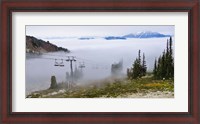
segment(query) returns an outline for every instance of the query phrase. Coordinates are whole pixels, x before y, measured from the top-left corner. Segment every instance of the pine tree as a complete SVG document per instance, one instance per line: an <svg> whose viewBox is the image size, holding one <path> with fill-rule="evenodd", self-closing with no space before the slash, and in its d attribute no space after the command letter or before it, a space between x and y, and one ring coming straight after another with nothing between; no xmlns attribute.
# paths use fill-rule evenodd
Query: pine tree
<svg viewBox="0 0 200 124"><path fill-rule="evenodd" d="M167 80L169 76L169 67L168 69L169 65L169 42L167 38L166 54L165 55L165 70L166 71L165 74L166 72L165 76Z"/></svg>
<svg viewBox="0 0 200 124"><path fill-rule="evenodd" d="M170 56L172 56L172 38L170 36L169 43L169 48Z"/></svg>
<svg viewBox="0 0 200 124"><path fill-rule="evenodd" d="M121 60L117 63L115 63L111 65L111 74L113 75L117 75L121 74L121 73L123 69L123 60Z"/></svg>
<svg viewBox="0 0 200 124"><path fill-rule="evenodd" d="M165 49L161 58L161 77L165 78L166 76L166 63L165 65L166 61L165 54Z"/></svg>
<svg viewBox="0 0 200 124"><path fill-rule="evenodd" d="M169 51L169 47L168 43L169 45L168 40L167 38L167 47L165 48L167 48L166 52L168 55Z"/></svg>
<svg viewBox="0 0 200 124"><path fill-rule="evenodd" d="M170 53L169 58L169 78L173 78L174 76L174 62L173 55L172 50L173 52L172 47L172 39L170 36L169 45L169 55Z"/></svg>
<svg viewBox="0 0 200 124"><path fill-rule="evenodd" d="M157 78L157 60L155 59L153 72L155 78L156 76Z"/></svg>
<svg viewBox="0 0 200 124"><path fill-rule="evenodd" d="M140 56L141 51L139 49L138 54L138 61L141 66L141 54Z"/></svg>
<svg viewBox="0 0 200 124"><path fill-rule="evenodd" d="M147 67L146 67L145 54L143 53L142 68L142 76L145 76L146 74Z"/></svg>
<svg viewBox="0 0 200 124"><path fill-rule="evenodd" d="M157 75L157 78L160 79L161 77L162 71L161 73L162 69L162 62L161 55L158 60Z"/></svg>
<svg viewBox="0 0 200 124"><path fill-rule="evenodd" d="M55 89L57 87L57 83L56 78L55 76L51 76L51 82L50 89Z"/></svg>
<svg viewBox="0 0 200 124"><path fill-rule="evenodd" d="M132 78L135 79L139 77L141 77L141 72L140 63L139 59L136 59L133 65L133 74Z"/></svg>
<svg viewBox="0 0 200 124"><path fill-rule="evenodd" d="M155 59L154 68L154 72L153 70L154 76L154 78L159 79L166 79L173 78L174 76L174 62L172 50L172 39L170 36L169 42L167 39L166 52L164 49L162 56L159 57L158 62L159 63L155 63L157 62Z"/></svg>
<svg viewBox="0 0 200 124"><path fill-rule="evenodd" d="M145 55L143 52L143 58L141 63L141 54L140 56L141 51L139 49L138 54L138 56L134 62L132 66L132 68L128 69L127 70L127 77L130 79L134 79L139 78L145 75L146 73L147 67L146 66Z"/></svg>
<svg viewBox="0 0 200 124"><path fill-rule="evenodd" d="M131 79L132 78L131 73L132 75L131 69L128 68L127 71L127 75L128 79Z"/></svg>

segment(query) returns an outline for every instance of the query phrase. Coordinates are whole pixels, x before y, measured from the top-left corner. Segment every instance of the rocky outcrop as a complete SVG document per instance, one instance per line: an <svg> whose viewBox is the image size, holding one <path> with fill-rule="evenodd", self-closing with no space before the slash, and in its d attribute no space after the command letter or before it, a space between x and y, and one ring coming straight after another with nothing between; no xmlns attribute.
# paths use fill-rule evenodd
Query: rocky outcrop
<svg viewBox="0 0 200 124"><path fill-rule="evenodd" d="M51 52L62 51L67 52L71 52L67 49L62 47L59 47L53 44L48 41L47 42L40 39L38 39L32 36L26 36L26 52L31 53L40 53Z"/></svg>

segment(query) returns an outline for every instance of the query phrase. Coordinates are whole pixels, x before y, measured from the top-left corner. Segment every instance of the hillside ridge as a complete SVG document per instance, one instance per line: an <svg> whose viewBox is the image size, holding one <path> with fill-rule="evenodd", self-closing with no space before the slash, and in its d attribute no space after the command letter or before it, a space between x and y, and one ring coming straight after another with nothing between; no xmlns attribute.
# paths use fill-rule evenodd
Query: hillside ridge
<svg viewBox="0 0 200 124"><path fill-rule="evenodd" d="M53 52L62 51L66 52L70 52L67 48L59 47L54 44L50 43L49 41L45 41L37 38L33 36L26 36L26 52L29 53L40 53Z"/></svg>

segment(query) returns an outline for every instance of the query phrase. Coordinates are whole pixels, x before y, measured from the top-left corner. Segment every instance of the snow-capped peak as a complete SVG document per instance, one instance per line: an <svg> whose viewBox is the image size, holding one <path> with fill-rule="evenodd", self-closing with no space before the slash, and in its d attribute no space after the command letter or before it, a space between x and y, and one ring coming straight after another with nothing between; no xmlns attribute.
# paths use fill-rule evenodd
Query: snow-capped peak
<svg viewBox="0 0 200 124"><path fill-rule="evenodd" d="M123 36L126 38L151 38L164 37L168 37L171 35L165 35L157 32L147 31L143 31L141 32L137 32L133 34L133 33Z"/></svg>

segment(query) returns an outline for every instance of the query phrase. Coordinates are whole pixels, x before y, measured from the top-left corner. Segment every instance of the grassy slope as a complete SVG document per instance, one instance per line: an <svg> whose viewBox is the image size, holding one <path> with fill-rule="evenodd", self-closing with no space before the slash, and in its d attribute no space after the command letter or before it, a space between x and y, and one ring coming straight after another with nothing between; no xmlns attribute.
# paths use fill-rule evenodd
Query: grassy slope
<svg viewBox="0 0 200 124"><path fill-rule="evenodd" d="M95 85L91 85L88 87L80 87L72 90L66 91L65 93L61 93L54 95L46 96L44 97L57 98L88 98L109 97L115 98L121 95L125 96L127 96L123 94L138 93L143 93L161 91L165 91L174 92L174 85L173 80L155 80L151 78L140 78L142 79L132 80L114 80L113 83L108 83L104 82L105 85L100 87L98 87ZM40 92L40 94L36 96L32 96L35 97L40 97L45 93ZM45 91L46 92L49 90Z"/></svg>
<svg viewBox="0 0 200 124"><path fill-rule="evenodd" d="M117 81L117 80L113 83L107 83L105 87L99 88L94 86L88 89L81 89L77 91L73 91L65 93L64 96L65 97L70 98L87 98L102 97L116 97L123 94L132 93L142 92L155 91L171 91L173 92L174 87L173 83L169 83L173 81L167 80L164 81L160 80L153 80L149 78L142 78L144 79L133 80Z"/></svg>

